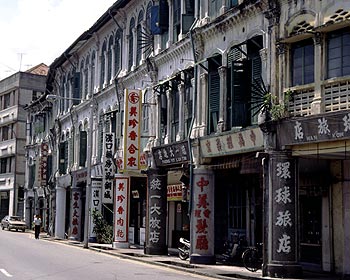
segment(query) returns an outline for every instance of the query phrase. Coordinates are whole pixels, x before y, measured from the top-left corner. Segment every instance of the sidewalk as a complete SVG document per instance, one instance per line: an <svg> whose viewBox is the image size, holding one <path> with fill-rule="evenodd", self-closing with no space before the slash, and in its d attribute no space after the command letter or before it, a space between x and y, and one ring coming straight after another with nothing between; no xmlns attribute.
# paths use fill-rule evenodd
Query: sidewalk
<svg viewBox="0 0 350 280"><path fill-rule="evenodd" d="M112 248L112 244L107 244L89 243L89 249L99 252L120 257L121 258L130 259L150 264L166 267L183 271L190 273L206 276L215 279L250 279L254 280L267 279L275 279L277 278L263 277L261 275L261 269L256 272L251 272L240 266L229 266L218 263L214 265L190 264L188 260L183 261L178 256L177 249L173 249L169 248L169 254L164 256L154 255L145 255L143 248L133 247L126 249L117 248L119 249ZM301 279L324 280L339 280L342 278L331 275L311 273L312 272L304 272L304 277ZM75 241L58 239L48 236L44 233L42 233L39 239L61 243L73 246L83 247L83 243Z"/></svg>

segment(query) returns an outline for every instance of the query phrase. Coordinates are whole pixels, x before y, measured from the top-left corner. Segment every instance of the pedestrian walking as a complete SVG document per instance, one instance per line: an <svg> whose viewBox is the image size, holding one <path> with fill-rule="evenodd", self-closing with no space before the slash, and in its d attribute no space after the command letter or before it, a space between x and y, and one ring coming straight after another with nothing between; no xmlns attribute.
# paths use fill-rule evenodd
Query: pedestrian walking
<svg viewBox="0 0 350 280"><path fill-rule="evenodd" d="M39 239L39 236L41 227L41 223L42 223L41 219L39 215L36 215L34 219L34 223L35 235L35 239Z"/></svg>

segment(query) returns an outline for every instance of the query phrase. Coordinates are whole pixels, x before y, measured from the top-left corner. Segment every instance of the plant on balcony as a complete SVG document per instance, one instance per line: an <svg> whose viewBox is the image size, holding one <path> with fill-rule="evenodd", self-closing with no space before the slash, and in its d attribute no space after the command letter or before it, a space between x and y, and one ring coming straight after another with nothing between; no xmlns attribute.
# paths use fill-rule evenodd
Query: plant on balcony
<svg viewBox="0 0 350 280"><path fill-rule="evenodd" d="M94 225L93 232L96 233L97 242L103 244L109 244L113 242L113 227L106 222L103 217L99 211L93 210L92 215Z"/></svg>

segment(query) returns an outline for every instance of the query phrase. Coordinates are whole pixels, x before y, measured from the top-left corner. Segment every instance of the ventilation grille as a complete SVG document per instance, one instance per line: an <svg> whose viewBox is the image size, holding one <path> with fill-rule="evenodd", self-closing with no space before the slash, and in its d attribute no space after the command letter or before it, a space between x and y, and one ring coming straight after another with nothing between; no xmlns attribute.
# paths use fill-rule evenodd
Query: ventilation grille
<svg viewBox="0 0 350 280"><path fill-rule="evenodd" d="M294 91L293 92L293 97L289 104L289 106L288 110L292 117L293 116L306 116L311 115L311 104L314 98L314 88L307 88L309 89L305 89Z"/></svg>
<svg viewBox="0 0 350 280"><path fill-rule="evenodd" d="M348 81L340 81L342 82L337 82L329 84L327 84L324 88L324 96L325 112L329 112L342 110L349 109L350 107L350 82Z"/></svg>
<svg viewBox="0 0 350 280"><path fill-rule="evenodd" d="M305 21L301 21L295 26L294 27L290 35L294 35L304 33L313 31L313 26L308 23Z"/></svg>
<svg viewBox="0 0 350 280"><path fill-rule="evenodd" d="M326 24L332 24L340 22L347 20L350 20L350 11L345 11L342 9L340 9L336 11L335 14L330 17L330 20L327 21Z"/></svg>

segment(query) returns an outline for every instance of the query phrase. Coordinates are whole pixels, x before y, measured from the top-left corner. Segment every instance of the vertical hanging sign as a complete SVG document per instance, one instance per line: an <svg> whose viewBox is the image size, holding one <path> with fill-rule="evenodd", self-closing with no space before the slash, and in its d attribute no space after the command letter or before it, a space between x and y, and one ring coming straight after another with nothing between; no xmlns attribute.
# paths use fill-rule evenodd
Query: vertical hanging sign
<svg viewBox="0 0 350 280"><path fill-rule="evenodd" d="M91 213L93 213L93 211L97 211L97 212L101 213L102 208L101 205L101 187L102 181L100 180L92 179L91 184ZM93 237L94 239L96 236L96 232L95 234L94 229L95 225L92 218L90 216L90 224L89 228L90 230L89 237Z"/></svg>
<svg viewBox="0 0 350 280"><path fill-rule="evenodd" d="M42 143L41 146L41 156L40 160L41 166L41 186L46 186L47 182L47 168L48 150L48 144L46 143Z"/></svg>
<svg viewBox="0 0 350 280"><path fill-rule="evenodd" d="M124 170L140 170L140 144L141 110L142 98L140 90L131 90L125 89L125 111L125 122L124 145Z"/></svg>
<svg viewBox="0 0 350 280"><path fill-rule="evenodd" d="M104 137L103 142L104 146L103 173L103 177L102 202L112 204L113 202L113 190L114 168L113 158L114 148L114 133L104 133Z"/></svg>
<svg viewBox="0 0 350 280"><path fill-rule="evenodd" d="M81 215L82 211L81 206L81 191L75 188L72 193L72 205L71 207L72 211L71 228L71 238L75 239L76 240L80 240L81 234Z"/></svg>
<svg viewBox="0 0 350 280"><path fill-rule="evenodd" d="M128 198L129 190L129 179L126 177L116 177L115 197L114 220L114 242L124 243L128 242L128 215L128 204L129 196Z"/></svg>

